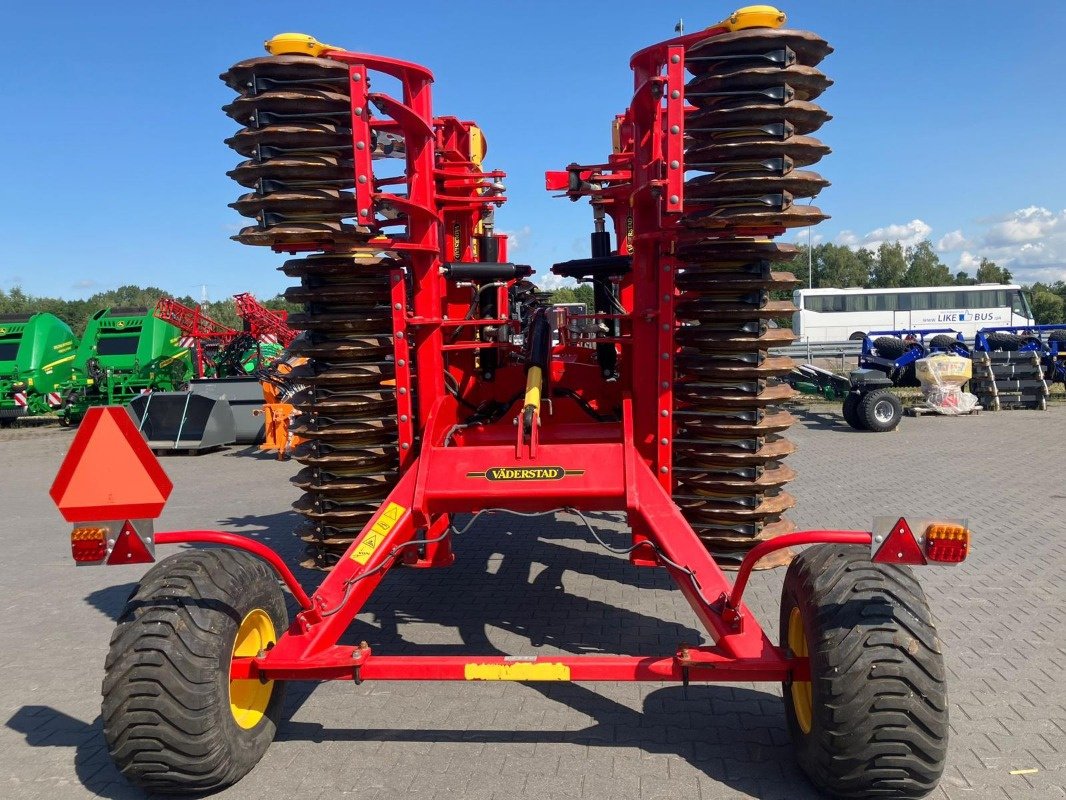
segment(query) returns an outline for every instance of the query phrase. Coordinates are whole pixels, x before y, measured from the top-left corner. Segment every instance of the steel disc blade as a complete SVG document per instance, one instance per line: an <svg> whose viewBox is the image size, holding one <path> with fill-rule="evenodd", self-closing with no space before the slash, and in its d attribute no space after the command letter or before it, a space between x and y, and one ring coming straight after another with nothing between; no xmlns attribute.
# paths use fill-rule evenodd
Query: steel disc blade
<svg viewBox="0 0 1066 800"><path fill-rule="evenodd" d="M318 255L300 259L289 259L279 269L289 277L320 276L350 276L352 280L388 281L388 268L399 264L396 260L375 250L365 250L360 252L345 254Z"/></svg>
<svg viewBox="0 0 1066 800"><path fill-rule="evenodd" d="M787 356L766 358L760 364L746 364L731 360L721 360L709 355L695 355L687 356L683 354L678 357L679 366L688 375L710 378L745 378L762 379L787 375L793 367L793 360Z"/></svg>
<svg viewBox="0 0 1066 800"><path fill-rule="evenodd" d="M698 110L685 117L685 132L689 142L707 144L716 143L726 139L735 140L740 136L746 136L751 140L765 139L769 133L761 127L787 123L791 131L787 136L779 134L775 137L783 140L795 135L805 135L814 132L832 118L823 108L811 102L795 100L785 105L757 103L729 109Z"/></svg>
<svg viewBox="0 0 1066 800"><path fill-rule="evenodd" d="M734 227L757 227L770 228L780 227L789 228L810 226L830 218L817 207L806 205L792 205L782 210L756 210L752 207L723 207L687 212L683 220L689 227L714 229Z"/></svg>
<svg viewBox="0 0 1066 800"><path fill-rule="evenodd" d="M704 416L705 412L699 411L690 411L679 407L675 412L678 423L678 435L684 438L750 438L783 432L795 422L795 417L784 411L764 414L758 421L750 422L734 420L727 417Z"/></svg>
<svg viewBox="0 0 1066 800"><path fill-rule="evenodd" d="M763 350L773 347L783 347L792 343L796 338L790 328L768 328L762 333L754 335L736 334L726 331L701 331L702 326L682 327L678 332L677 341L684 346L691 347L702 352L723 352L746 351L753 349Z"/></svg>
<svg viewBox="0 0 1066 800"><path fill-rule="evenodd" d="M698 107L708 107L718 100L719 93L729 93L751 89L759 89L787 85L793 89L795 99L801 101L812 101L823 93L834 82L816 68L796 64L785 68L767 67L744 67L715 74L698 76L685 86L685 99Z"/></svg>
<svg viewBox="0 0 1066 800"><path fill-rule="evenodd" d="M727 263L732 270L737 264L747 264L758 261L782 262L792 260L800 251L796 245L772 242L768 240L708 239L682 240L675 250L676 256L694 265L706 263L709 268L716 264Z"/></svg>
<svg viewBox="0 0 1066 800"><path fill-rule="evenodd" d="M685 182L685 201L698 204L701 198L727 198L735 196L741 197L776 192L786 192L797 198L813 197L830 184L828 180L813 172L795 170L785 175L755 174L735 176L731 173L698 176Z"/></svg>
<svg viewBox="0 0 1066 800"><path fill-rule="evenodd" d="M300 119L315 122L337 123L349 119L351 112L349 96L332 91L310 88L270 91L255 95L242 96L223 107L223 111L231 118L247 127L259 127L262 123L256 115L268 115L270 123L277 122L290 123Z"/></svg>
<svg viewBox="0 0 1066 800"><path fill-rule="evenodd" d="M317 189L305 188L262 195L251 193L243 195L229 206L245 216L253 217L263 214L276 213L294 221L301 217L354 216L354 195L350 192L328 189Z"/></svg>
<svg viewBox="0 0 1066 800"><path fill-rule="evenodd" d="M325 314L302 312L290 315L289 320L292 325L305 330L328 332L364 334L378 334L390 327L391 314L389 308L363 309L359 314L347 314L333 313Z"/></svg>
<svg viewBox="0 0 1066 800"><path fill-rule="evenodd" d="M250 226L243 229L231 239L245 245L280 247L291 245L307 246L311 245L324 248L341 248L360 244L370 237L371 231L367 227L352 225L340 221L332 222L306 221L302 222L289 221L284 223L267 226Z"/></svg>
<svg viewBox="0 0 1066 800"><path fill-rule="evenodd" d="M763 52L769 49L788 47L795 55L797 63L815 66L834 50L824 39L811 32L781 28L751 28L712 36L690 46L686 54L686 67L695 74L705 66L723 62L698 60L705 57L710 58Z"/></svg>
<svg viewBox="0 0 1066 800"><path fill-rule="evenodd" d="M676 286L683 292L690 292L695 295L709 293L723 294L731 291L740 292L761 289L768 291L781 291L790 290L800 283L791 272L748 273L714 272L686 268L677 275Z"/></svg>
<svg viewBox="0 0 1066 800"><path fill-rule="evenodd" d="M681 401L707 409L743 407L748 408L756 408L779 404L795 397L798 393L786 384L777 385L746 390L739 386L719 385L703 381L675 384L675 395Z"/></svg>
<svg viewBox="0 0 1066 800"><path fill-rule="evenodd" d="M287 151L291 150L320 152L333 151L337 155L345 155L350 158L353 150L351 129L339 123L302 121L274 124L259 128L243 128L224 142L245 158L255 157L259 148L275 148Z"/></svg>
<svg viewBox="0 0 1066 800"><path fill-rule="evenodd" d="M773 158L790 158L795 167L804 167L815 163L830 153L831 149L816 138L808 136L792 136L787 139L779 140L768 139L734 142L728 140L703 144L695 140L690 141L685 151L685 167L689 170L714 171L717 166L747 160Z"/></svg>
<svg viewBox="0 0 1066 800"><path fill-rule="evenodd" d="M304 304L318 303L323 304L329 303L335 310L337 306L346 306L353 307L364 306L373 301L387 302L391 291L386 283L354 282L348 283L332 282L320 287L291 287L284 292L285 299L291 303Z"/></svg>
<svg viewBox="0 0 1066 800"><path fill-rule="evenodd" d="M331 339L317 342L313 337L289 348L292 353L307 357L338 361L342 363L357 361L379 362L392 355L393 351L391 337L381 337L379 338Z"/></svg>
<svg viewBox="0 0 1066 800"><path fill-rule="evenodd" d="M263 161L247 160L225 174L243 187L255 188L260 181L284 183L289 191L297 191L301 188L317 188L309 185L330 186L338 188L349 188L355 184L353 163L349 160L327 155L303 155L284 158L273 158ZM293 185L307 183L308 187Z"/></svg>
<svg viewBox="0 0 1066 800"><path fill-rule="evenodd" d="M791 455L795 450L795 446L787 440L780 437L772 436L755 449L727 446L733 442L744 442L749 440L723 440L713 449L707 448L704 441L697 445L675 445L675 449L695 465L762 465Z"/></svg>
<svg viewBox="0 0 1066 800"><path fill-rule="evenodd" d="M224 83L238 93L248 93L254 90L259 91L257 80L274 82L281 81L318 83L336 87L346 88L348 81L348 67L343 63L324 58L292 54L274 56L264 56L242 60L218 76Z"/></svg>
<svg viewBox="0 0 1066 800"><path fill-rule="evenodd" d="M332 472L342 471L346 474L377 474L395 469L398 462L398 447L378 448L343 448L327 443L314 441L301 444L294 451L294 458L301 464L326 469Z"/></svg>

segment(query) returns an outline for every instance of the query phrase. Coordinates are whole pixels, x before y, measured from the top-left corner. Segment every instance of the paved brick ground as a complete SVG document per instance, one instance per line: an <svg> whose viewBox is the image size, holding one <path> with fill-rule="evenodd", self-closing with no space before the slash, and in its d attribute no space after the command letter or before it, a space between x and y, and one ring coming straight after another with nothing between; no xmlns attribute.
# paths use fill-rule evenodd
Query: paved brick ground
<svg viewBox="0 0 1066 800"><path fill-rule="evenodd" d="M1066 558L1063 554L1065 408L958 419L909 419L892 435L852 433L828 407L805 414L793 437L799 441L796 521L804 526L865 526L875 512L939 512L970 517L979 537L972 558L960 568L922 571L945 641L951 673L952 744L949 767L936 798L1066 798L1066 691L1060 677L1066 667ZM656 684L344 684L295 689L289 696L290 721L255 772L221 797L460 798L754 798L799 800L815 797L793 764L776 686L745 685L682 688ZM137 798L108 762L99 730L99 684L110 627L142 568L76 569L69 563L64 527L44 494L70 438L66 431L6 435L0 445L0 499L7 523L0 535L0 798ZM386 651L540 653L562 652L669 653L679 641L699 641L693 614L662 574L636 568L588 543L575 521L498 519L471 531L457 544L461 561L451 570L391 574L350 633ZM289 476L295 467L233 452L166 462L177 487L162 523L166 527L221 525L292 551ZM749 601L760 618L775 626L781 572L756 578ZM604 515L604 527L621 527Z"/></svg>

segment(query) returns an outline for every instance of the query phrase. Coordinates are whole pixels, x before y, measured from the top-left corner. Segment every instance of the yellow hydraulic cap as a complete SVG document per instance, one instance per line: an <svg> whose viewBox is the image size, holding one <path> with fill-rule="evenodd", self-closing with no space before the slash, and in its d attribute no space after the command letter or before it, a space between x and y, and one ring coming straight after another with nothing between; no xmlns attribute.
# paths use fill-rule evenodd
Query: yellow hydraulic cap
<svg viewBox="0 0 1066 800"><path fill-rule="evenodd" d="M719 24L728 27L730 31L737 31L752 28L778 28L783 26L787 19L786 14L775 7L768 5L753 5L740 8Z"/></svg>
<svg viewBox="0 0 1066 800"><path fill-rule="evenodd" d="M325 51L336 50L343 50L344 48L322 43L310 35L299 33L289 32L278 34L264 43L264 47L271 55L296 54L319 56Z"/></svg>

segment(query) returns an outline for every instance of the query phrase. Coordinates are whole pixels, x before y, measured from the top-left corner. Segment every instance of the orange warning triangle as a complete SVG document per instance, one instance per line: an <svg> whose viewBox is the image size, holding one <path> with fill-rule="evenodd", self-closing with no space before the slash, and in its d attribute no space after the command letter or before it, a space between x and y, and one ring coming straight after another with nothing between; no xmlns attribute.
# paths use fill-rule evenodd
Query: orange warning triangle
<svg viewBox="0 0 1066 800"><path fill-rule="evenodd" d="M80 522L114 519L154 518L159 516L172 489L172 484L127 411L121 407L96 407L90 408L82 422L50 491L51 497L67 521Z"/></svg>
<svg viewBox="0 0 1066 800"><path fill-rule="evenodd" d="M888 534L875 555L873 561L883 563L923 565L928 563L925 556L918 544L909 525L904 518L900 518L892 527Z"/></svg>

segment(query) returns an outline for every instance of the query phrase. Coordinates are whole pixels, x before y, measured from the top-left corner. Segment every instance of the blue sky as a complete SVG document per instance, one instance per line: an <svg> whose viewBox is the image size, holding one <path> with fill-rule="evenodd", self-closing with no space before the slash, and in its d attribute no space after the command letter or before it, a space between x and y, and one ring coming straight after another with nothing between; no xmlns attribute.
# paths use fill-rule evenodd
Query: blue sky
<svg viewBox="0 0 1066 800"><path fill-rule="evenodd" d="M228 240L242 219L227 206L240 191L224 174L239 158L221 142L235 127L219 109L232 95L216 76L235 61L261 54L262 42L278 31L301 31L341 46L420 62L434 70L436 113L476 119L490 142L487 166L507 170L510 200L497 217L500 228L517 234L512 258L532 264L543 277L551 263L584 254L591 220L587 206L553 198L543 190L543 172L575 161L598 162L608 153L610 121L631 96L630 54L651 42L670 37L679 17L688 31L714 23L735 6L705 2L560 2L342 3L257 1L202 3L18 3L9 8L4 22L26 45L8 53L0 137L5 166L0 198L5 240L0 257L0 288L77 297L126 283L154 284L178 294L198 294L203 283L213 300L244 290L269 297L287 284L276 270L282 257ZM884 239L933 239L948 265L967 267L983 254L1008 264L1022 279L1066 279L1066 172L1059 150L1066 122L1059 82L1066 3L1044 0L1017 3L944 0L925 2L806 1L783 5L793 27L815 30L837 48L822 67L837 83L819 100L835 117L818 135L835 150L817 169L834 183L816 202L834 217L814 230L815 240L871 246Z"/></svg>

